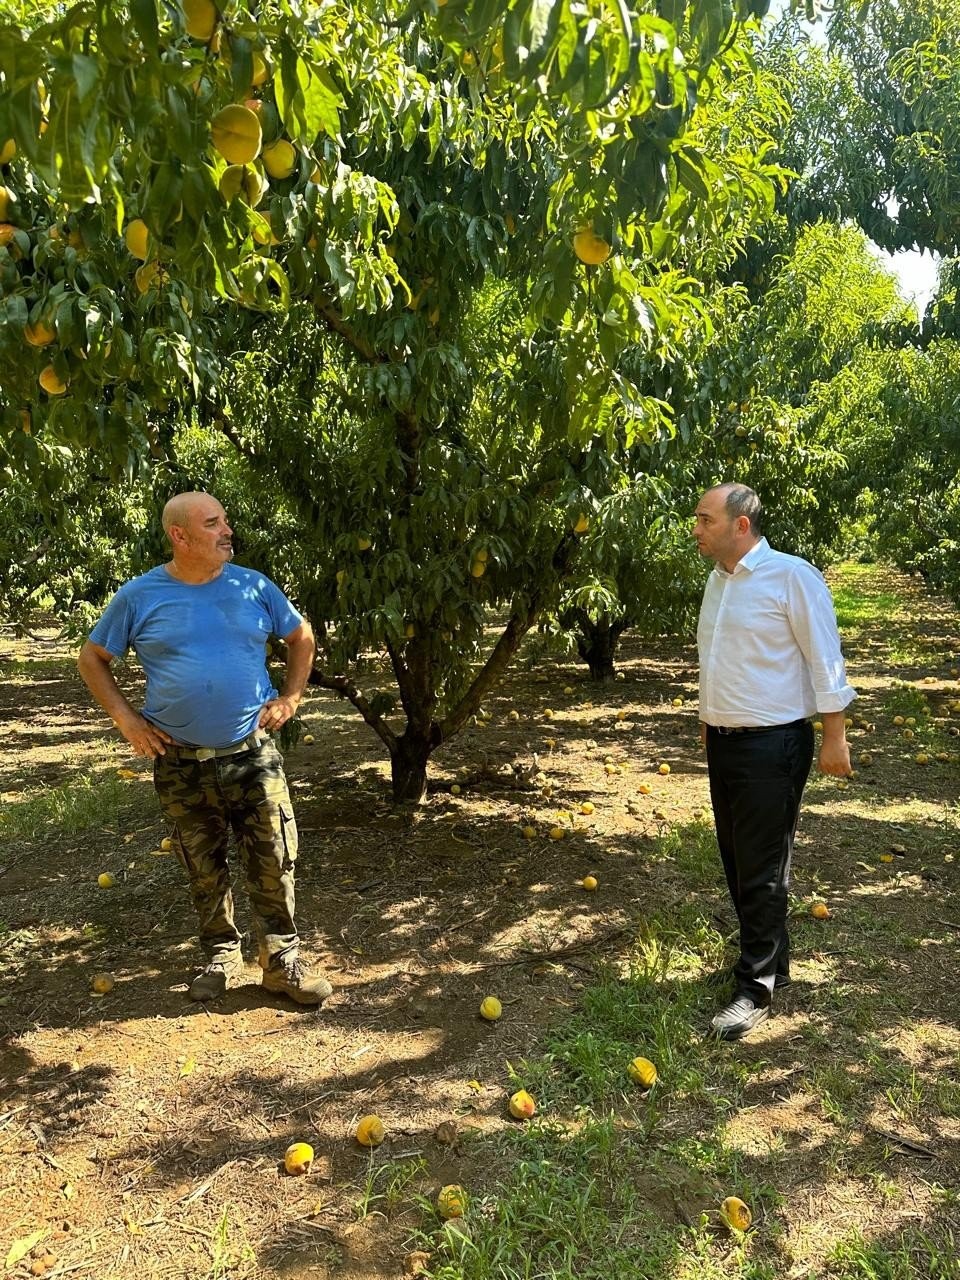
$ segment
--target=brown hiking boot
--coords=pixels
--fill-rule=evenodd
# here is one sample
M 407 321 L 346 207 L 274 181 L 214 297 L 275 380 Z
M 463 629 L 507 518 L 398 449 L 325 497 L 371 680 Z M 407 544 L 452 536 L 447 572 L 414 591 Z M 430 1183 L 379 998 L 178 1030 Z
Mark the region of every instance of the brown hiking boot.
M 262 985 L 265 990 L 278 994 L 285 994 L 299 1004 L 317 1006 L 332 994 L 332 986 L 325 978 L 318 974 L 312 974 L 306 969 L 298 958 L 284 959 L 269 968 L 263 968 Z
M 242 976 L 244 969 L 242 954 L 237 951 L 223 953 L 215 957 L 193 980 L 189 988 L 189 997 L 195 1001 L 206 1002 L 218 999 L 226 992 L 232 980 Z

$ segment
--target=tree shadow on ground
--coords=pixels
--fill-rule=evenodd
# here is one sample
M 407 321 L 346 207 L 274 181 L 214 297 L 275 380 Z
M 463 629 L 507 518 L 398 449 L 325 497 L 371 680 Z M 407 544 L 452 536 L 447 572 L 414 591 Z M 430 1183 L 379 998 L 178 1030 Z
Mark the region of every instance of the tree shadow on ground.
M 708 830 L 675 801 L 655 770 L 663 759 L 706 799 L 694 717 L 671 701 L 689 693 L 690 669 L 670 654 L 627 652 L 628 680 L 599 692 L 586 687 L 572 663 L 558 663 L 540 685 L 518 672 L 490 702 L 491 719 L 438 752 L 431 800 L 418 814 L 394 814 L 387 802 L 384 768 L 350 714 L 335 716 L 321 698 L 308 704 L 307 717 L 331 731 L 287 756 L 302 835 L 298 914 L 308 954 L 330 967 L 338 994 L 319 1016 L 242 987 L 207 1009 L 184 998 L 196 955 L 187 892 L 173 859 L 152 856 L 163 830 L 147 787 L 134 784 L 119 827 L 28 840 L 18 849 L 17 878 L 3 877 L 4 953 L 3 1111 L 22 1106 L 2 1131 L 32 1170 L 39 1124 L 47 1143 L 40 1173 L 50 1206 L 67 1212 L 61 1183 L 74 1181 L 80 1218 L 105 1224 L 95 1248 L 67 1242 L 59 1251 L 93 1276 L 109 1274 L 120 1249 L 129 1249 L 125 1267 L 157 1265 L 172 1241 L 221 1249 L 221 1270 L 255 1263 L 278 1276 L 308 1264 L 380 1276 L 425 1214 L 412 1191 L 462 1179 L 495 1193 L 514 1165 L 515 1150 L 500 1147 L 508 1061 L 517 1064 L 573 1011 L 607 955 L 623 961 L 656 921 L 690 938 L 729 917 Z M 956 994 L 942 976 L 955 967 L 958 871 L 941 857 L 953 835 L 929 813 L 948 781 L 939 769 L 909 772 L 893 749 L 867 781 L 843 793 L 810 787 L 795 867 L 797 982 L 762 1037 L 735 1047 L 705 1046 L 706 1059 L 742 1066 L 741 1116 L 754 1117 L 803 1084 L 788 1121 L 737 1141 L 737 1164 L 750 1184 L 783 1187 L 785 1200 L 860 1187 L 853 1217 L 892 1252 L 897 1235 L 874 1212 L 884 1174 L 899 1177 L 923 1159 L 925 1183 L 956 1181 Z M 376 1217 L 346 1235 L 372 1173 L 422 1158 L 429 1164 L 387 1223 Z M 529 760 L 535 751 L 546 766 L 553 796 L 483 780 L 458 799 L 445 792 L 460 771 Z M 798 1245 L 778 1239 L 778 1205 L 763 1199 L 762 1242 L 777 1276 L 790 1274 Z M 316 1176 L 284 1179 L 277 1169 L 286 1141 L 307 1136 L 319 1152 Z M 386 1114 L 391 1137 L 372 1157 L 352 1141 L 355 1119 L 365 1109 Z M 452 1151 L 434 1138 L 435 1123 L 452 1115 L 493 1136 Z M 672 1277 L 696 1227 L 672 1210 L 668 1257 L 651 1276 Z M 671 1120 L 693 1136 L 714 1103 L 680 1099 Z M 934 1161 L 884 1147 L 880 1129 L 934 1149 Z M 925 1205 L 917 1221 L 934 1234 L 950 1229 L 950 1205 Z M 108 968 L 118 976 L 114 991 L 98 1001 L 88 993 L 91 972 Z M 698 989 L 691 1037 L 705 1029 L 717 994 Z M 483 994 L 503 996 L 505 1017 L 489 1025 L 476 1016 Z M 886 811 L 884 794 L 912 785 L 919 807 Z M 828 896 L 833 915 L 823 925 L 804 914 L 810 896 Z M 862 869 L 872 849 L 903 844 L 894 864 Z M 648 778 L 656 789 L 636 817 L 622 811 Z M 558 843 L 545 836 L 559 809 L 572 814 Z M 119 872 L 116 892 L 95 887 L 100 868 Z M 871 721 L 885 702 L 879 690 L 860 702 Z M 601 886 L 591 895 L 579 886 L 586 871 L 597 871 Z M 663 983 L 662 1000 L 683 999 L 683 984 Z M 856 748 L 887 732 L 853 730 Z M 576 812 L 585 801 L 595 802 L 603 823 Z M 608 754 L 627 771 L 611 777 L 603 771 Z M 525 817 L 538 828 L 533 842 L 520 835 Z

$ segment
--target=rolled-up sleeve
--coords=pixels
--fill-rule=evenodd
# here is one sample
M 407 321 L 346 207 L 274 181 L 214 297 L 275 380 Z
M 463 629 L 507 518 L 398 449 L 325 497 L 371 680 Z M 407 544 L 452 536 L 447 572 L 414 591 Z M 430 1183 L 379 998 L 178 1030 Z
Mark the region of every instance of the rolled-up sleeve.
M 814 566 L 800 562 L 790 576 L 787 585 L 787 610 L 791 627 L 807 666 L 815 696 L 817 712 L 824 713 L 843 711 L 858 695 L 848 683 L 834 607 L 829 589 L 822 575 Z

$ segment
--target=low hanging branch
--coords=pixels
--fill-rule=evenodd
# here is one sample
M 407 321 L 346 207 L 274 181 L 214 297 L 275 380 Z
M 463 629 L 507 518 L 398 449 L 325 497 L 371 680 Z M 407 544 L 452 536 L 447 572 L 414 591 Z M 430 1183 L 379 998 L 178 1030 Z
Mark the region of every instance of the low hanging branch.
M 307 680 L 309 685 L 334 691 L 357 708 L 364 720 L 377 734 L 383 742 L 392 756 L 397 751 L 397 739 L 395 734 L 376 712 L 358 687 L 347 677 L 342 675 L 328 676 L 319 668 L 313 667 Z
M 525 608 L 515 609 L 491 654 L 458 704 L 438 727 L 441 740 L 445 740 L 459 732 L 479 707 L 483 698 L 501 679 L 526 634 L 537 621 L 547 604 L 547 597 L 551 584 L 545 583 L 539 590 L 535 591 Z M 577 544 L 577 538 L 568 532 L 558 546 L 553 557 L 553 567 L 560 577 L 567 572 Z
M 324 321 L 330 330 L 335 333 L 358 355 L 371 364 L 387 363 L 388 357 L 375 349 L 369 342 L 354 331 L 334 308 L 320 299 L 314 299 L 314 306 L 317 313 Z

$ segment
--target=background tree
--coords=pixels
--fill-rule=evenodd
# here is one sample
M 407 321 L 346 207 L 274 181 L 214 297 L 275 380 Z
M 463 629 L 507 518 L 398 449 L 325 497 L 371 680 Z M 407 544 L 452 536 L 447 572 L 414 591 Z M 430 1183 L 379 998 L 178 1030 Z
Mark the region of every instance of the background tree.
M 843 374 L 853 362 L 860 367 L 876 356 L 878 336 L 896 333 L 914 317 L 913 309 L 899 297 L 894 280 L 875 260 L 858 229 L 820 223 L 789 233 L 780 214 L 769 224 L 771 241 L 792 247 L 767 261 L 765 289 L 728 285 L 711 298 L 709 331 L 683 351 L 686 359 L 648 370 L 649 384 L 668 399 L 676 419 L 676 435 L 634 448 L 635 477 L 601 505 L 594 531 L 584 541 L 583 558 L 589 557 L 593 575 L 570 589 L 563 620 L 577 628 L 577 646 L 595 679 L 612 678 L 617 644 L 627 626 L 638 626 L 646 635 L 688 633 L 702 591 L 703 571 L 690 537 L 690 515 L 704 487 L 731 478 L 754 486 L 764 498 L 772 543 L 824 567 L 841 549 L 855 484 L 862 481 L 864 456 L 847 429 L 834 410 L 834 380 L 841 400 L 849 393 L 849 381 Z
M 953 567 L 956 530 L 954 493 L 960 464 L 954 409 L 959 393 L 954 339 L 959 330 L 955 258 L 960 243 L 957 91 L 960 75 L 960 6 L 923 1 L 911 6 L 877 0 L 865 11 L 840 5 L 830 21 L 828 50 L 797 41 L 787 25 L 762 60 L 781 69 L 783 91 L 794 107 L 784 163 L 800 172 L 786 203 L 793 218 L 812 218 L 820 214 L 853 220 L 886 250 L 925 249 L 942 256 L 939 287 L 924 317 L 894 315 L 877 325 L 871 340 L 818 399 L 821 429 L 846 457 L 846 470 L 837 493 L 838 506 L 863 513 L 879 551 L 957 596 L 960 585 Z

